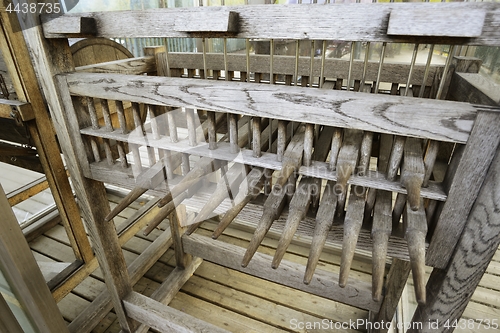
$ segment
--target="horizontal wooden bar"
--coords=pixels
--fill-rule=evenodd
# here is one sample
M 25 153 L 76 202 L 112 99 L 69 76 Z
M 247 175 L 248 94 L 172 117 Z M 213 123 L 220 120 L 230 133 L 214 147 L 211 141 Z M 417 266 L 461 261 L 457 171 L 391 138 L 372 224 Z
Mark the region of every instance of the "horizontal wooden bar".
M 194 108 L 211 111 L 227 112 L 236 114 L 302 122 L 304 120 L 315 124 L 338 127 L 346 127 L 375 132 L 432 139 L 437 141 L 466 142 L 472 127 L 476 113 L 474 106 L 455 102 L 376 94 L 366 94 L 347 91 L 316 89 L 252 83 L 148 76 L 136 76 L 117 74 L 73 73 L 61 75 L 61 79 L 66 78 L 71 95 L 102 98 L 110 100 L 120 100 L 159 105 Z
M 477 37 L 481 36 L 486 14 L 485 10 L 479 9 L 471 9 L 466 11 L 462 9 L 441 8 L 433 10 L 429 10 L 425 8 L 417 9 L 395 9 L 391 11 L 389 20 L 387 34 L 392 35 L 421 36 L 463 37 Z
M 231 11 L 224 7 L 219 7 L 210 13 L 210 19 L 208 20 L 200 19 L 197 13 L 189 12 L 185 12 L 175 17 L 174 26 L 174 30 L 180 32 L 186 32 L 190 33 L 199 32 L 226 33 L 235 33 L 238 29 L 238 23 L 239 16 L 237 12 Z
M 168 57 L 169 67 L 174 68 L 203 69 L 203 54 L 199 53 L 193 53 L 169 52 Z M 386 60 L 384 63 L 380 78 L 380 82 L 401 83 L 406 83 L 410 69 L 410 64 L 396 63 L 391 63 Z M 333 58 L 325 58 L 324 71 L 323 75 L 327 78 L 341 79 L 347 79 L 349 68 L 349 60 Z M 273 55 L 273 74 L 295 75 L 295 56 Z M 249 56 L 250 72 L 265 73 L 269 73 L 270 67 L 270 55 L 253 54 Z M 246 54 L 227 54 L 227 66 L 228 71 L 247 71 Z M 224 55 L 220 53 L 207 53 L 205 57 L 206 65 L 206 69 L 217 70 L 225 70 Z M 298 63 L 297 74 L 301 76 L 309 76 L 311 67 L 311 58 L 307 57 L 301 56 Z M 425 74 L 425 65 L 420 65 L 416 64 L 413 69 L 410 84 L 414 84 L 421 85 Z M 369 61 L 367 67 L 365 81 L 377 81 L 379 63 L 376 61 Z M 351 79 L 356 80 L 363 79 L 364 62 L 360 60 L 354 60 L 351 71 Z M 431 85 L 437 71 L 444 67 L 443 65 L 432 65 L 427 78 L 426 85 Z M 312 75 L 318 77 L 321 75 L 321 58 L 314 58 Z
M 147 57 L 130 58 L 101 63 L 77 67 L 74 69 L 78 72 L 101 73 L 119 73 L 124 74 L 137 75 L 154 72 L 156 71 L 156 62 L 154 57 L 150 56 L 145 56 Z
M 208 261 L 223 265 L 229 268 L 236 270 L 297 289 L 360 308 L 378 312 L 381 303 L 373 301 L 371 297 L 371 285 L 367 282 L 351 280 L 349 284 L 344 288 L 340 288 L 338 284 L 338 274 L 317 270 L 309 286 L 303 283 L 303 277 L 305 266 L 285 260 L 283 260 L 277 269 L 271 268 L 272 257 L 268 255 L 257 252 L 252 259 L 246 268 L 241 267 L 241 261 L 246 250 L 238 246 L 226 243 L 207 237 L 195 234 L 189 236 L 185 235 L 182 238 L 184 249 L 187 253 L 201 257 Z
M 500 13 L 500 4 L 496 3 L 405 3 L 401 4 L 381 3 L 358 3 L 360 4 L 308 5 L 273 5 L 231 6 L 231 10 L 239 14 L 240 31 L 233 36 L 237 38 L 259 38 L 358 41 L 389 42 L 423 42 L 441 44 L 460 42 L 469 45 L 500 45 L 500 31 L 497 24 Z M 43 25 L 45 38 L 55 38 L 68 37 L 68 34 L 63 33 L 56 27 L 65 25 L 64 21 L 76 16 L 92 17 L 96 20 L 98 37 L 123 37 L 127 38 L 146 37 L 197 37 L 197 35 L 175 30 L 175 17 L 191 13 L 200 21 L 210 21 L 212 14 L 217 11 L 218 7 L 196 7 L 188 8 L 156 9 L 152 11 L 120 11 L 72 14 L 67 14 L 49 21 Z M 437 11 L 447 12 L 452 10 L 460 16 L 465 18 L 468 11 L 479 9 L 488 12 L 480 37 L 467 38 L 429 37 L 399 36 L 395 37 L 387 35 L 387 28 L 390 12 L 395 9 L 402 10 L 422 10 L 430 12 Z M 211 37 L 219 37 L 216 32 Z
M 124 307 L 128 316 L 133 319 L 145 324 L 161 332 L 181 332 L 185 333 L 192 332 L 200 332 L 227 333 L 228 331 L 208 323 L 185 313 L 179 310 L 166 306 L 161 303 L 136 292 L 131 292 L 123 301 Z
M 251 149 L 242 149 L 237 153 L 232 153 L 230 144 L 225 142 L 219 142 L 216 150 L 209 149 L 208 144 L 200 144 L 195 147 L 189 145 L 188 139 L 182 139 L 173 144 L 168 136 L 154 140 L 151 133 L 146 133 L 145 137 L 138 137 L 120 133 L 120 131 L 108 132 L 104 130 L 95 130 L 91 128 L 82 129 L 81 134 L 125 142 L 142 146 L 146 146 L 199 156 L 275 170 L 282 170 L 282 163 L 278 161 L 276 154 L 263 152 L 260 157 L 255 157 Z M 130 186 L 137 183 L 136 177 L 129 171 L 125 171 L 118 164 L 112 167 L 99 162 L 90 164 L 93 179 L 105 182 Z M 349 184 L 362 186 L 406 194 L 407 190 L 401 184 L 398 178 L 392 181 L 387 179 L 384 174 L 376 171 L 369 171 L 363 176 L 353 175 L 348 179 Z M 307 167 L 303 166 L 297 171 L 302 175 L 337 181 L 337 171 L 331 171 L 326 162 L 314 161 L 312 165 Z M 446 200 L 446 194 L 439 183 L 431 181 L 428 187 L 421 189 L 421 197 L 441 201 Z

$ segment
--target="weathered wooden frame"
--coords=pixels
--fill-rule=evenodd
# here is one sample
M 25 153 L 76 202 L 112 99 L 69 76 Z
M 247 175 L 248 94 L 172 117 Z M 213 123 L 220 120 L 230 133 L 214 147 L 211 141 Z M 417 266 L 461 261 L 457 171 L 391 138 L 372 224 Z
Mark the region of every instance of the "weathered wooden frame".
M 126 306 L 133 310 L 135 318 L 151 323 L 145 316 L 129 306 L 140 303 L 130 289 L 131 279 L 123 273 L 123 263 L 119 256 L 119 244 L 115 232 L 105 225 L 99 224 L 108 209 L 95 198 L 103 198 L 101 184 L 92 180 L 97 168 L 89 165 L 80 132 L 92 136 L 99 133 L 81 129 L 86 125 L 77 121 L 73 112 L 66 113 L 61 110 L 72 110 L 78 103 L 74 104 L 71 95 L 133 101 L 158 105 L 191 107 L 196 103 L 172 100 L 165 96 L 159 99 L 151 92 L 151 88 L 159 88 L 166 84 L 173 87 L 189 83 L 203 88 L 216 90 L 220 88 L 243 92 L 247 89 L 258 88 L 252 85 L 171 78 L 128 77 L 124 75 L 74 74 L 60 74 L 74 71 L 69 60 L 63 58 L 67 47 L 63 41 L 51 41 L 50 46 L 41 38 L 40 31 L 36 30 L 25 33 L 27 41 L 37 56 L 35 66 L 43 78 L 41 83 L 45 91 L 49 92 L 47 98 L 57 125 L 58 135 L 64 139 L 63 151 L 75 165 L 70 171 L 80 183 L 77 191 L 98 249 L 98 256 L 104 269 L 112 300 L 124 331 L 137 325 L 127 317 Z M 455 237 L 461 234 L 472 206 L 478 196 L 482 199 L 484 191 L 481 187 L 497 150 L 500 139 L 494 129 L 499 123 L 499 114 L 497 110 L 439 101 L 433 101 L 427 105 L 428 111 L 435 110 L 436 106 L 459 108 L 458 115 L 464 120 L 455 136 L 436 129 L 432 134 L 415 131 L 408 133 L 406 128 L 382 128 L 360 122 L 352 124 L 341 118 L 326 119 L 321 113 L 315 120 L 318 124 L 355 127 L 387 133 L 413 136 L 462 143 L 466 143 L 464 156 L 448 178 L 447 199 L 441 210 L 450 214 L 454 220 L 453 232 L 448 235 L 438 232 L 444 239 L 431 241 L 430 246 L 434 248 L 446 245 L 438 256 L 430 256 L 428 262 L 441 269 L 446 269 L 456 243 Z M 165 15 L 161 11 L 145 13 L 132 12 L 106 13 L 97 13 L 89 15 L 98 22 L 97 36 L 150 36 L 149 29 L 151 20 L 161 23 L 165 30 L 158 33 L 162 37 L 192 37 L 197 35 L 175 32 Z M 260 19 L 266 19 L 262 12 L 273 16 L 275 8 L 237 7 L 243 29 L 234 36 L 246 38 L 293 38 L 300 39 L 304 37 L 300 22 L 305 21 L 309 29 L 310 15 L 326 18 L 325 9 L 312 7 L 308 14 L 287 23 L 294 29 L 276 31 L 258 23 Z M 367 36 L 364 31 L 353 29 L 354 35 L 331 36 L 331 31 L 347 31 L 342 29 L 324 29 L 317 31 L 313 29 L 307 37 L 311 39 L 324 39 L 421 42 L 422 38 L 404 36 L 390 37 L 377 27 L 385 27 L 388 13 L 392 5 L 363 5 L 357 9 L 366 10 L 374 19 L 369 21 L 376 26 L 369 28 L 372 33 Z M 481 37 L 432 37 L 424 39 L 429 42 L 449 42 L 467 45 L 498 45 L 496 21 L 492 18 L 498 16 L 499 4 L 449 4 L 442 6 L 432 3 L 432 8 L 463 10 L 473 8 L 488 11 Z M 193 106 L 214 111 L 223 110 L 238 114 L 254 116 L 272 116 L 285 120 L 302 120 L 298 111 L 290 116 L 245 109 L 232 105 L 212 106 L 206 102 Z M 346 24 L 365 25 L 367 17 L 356 13 L 357 20 L 351 16 L 353 7 L 345 6 L 327 10 L 328 17 L 325 24 L 331 24 L 333 19 L 344 28 Z M 150 57 L 138 60 L 111 64 L 100 68 L 81 68 L 82 71 L 109 71 L 109 67 L 125 65 L 130 72 L 151 70 Z M 311 90 L 303 91 L 298 88 L 281 88 L 258 86 L 270 95 L 284 93 L 289 89 L 304 96 L 313 95 L 315 101 L 321 101 L 325 94 Z M 52 38 L 68 37 L 69 34 L 61 33 L 65 17 L 45 22 L 45 36 Z M 136 17 L 147 18 L 148 25 L 134 26 L 134 31 L 129 31 L 123 25 L 116 31 L 110 23 L 122 18 L 123 22 Z M 184 236 L 184 250 L 195 255 L 204 255 L 197 246 L 207 240 Z M 342 99 L 364 100 L 358 94 L 329 92 L 327 96 L 329 102 L 338 102 L 342 105 Z M 368 305 L 371 310 L 383 309 L 382 318 L 390 319 L 394 305 L 386 305 L 385 299 L 380 305 L 373 301 Z M 422 111 L 420 103 L 417 108 L 410 99 L 394 97 L 383 101 L 402 103 L 405 107 L 413 105 L 415 112 Z M 214 9 L 177 9 L 176 14 L 209 13 Z M 462 193 L 468 193 L 469 204 L 461 206 L 460 215 L 448 208 L 463 202 Z M 87 89 L 93 85 L 125 87 L 123 91 L 117 88 L 112 94 L 102 89 Z M 127 89 L 127 82 L 136 82 L 132 99 Z M 472 174 L 472 182 L 457 186 L 458 181 Z M 218 250 L 230 253 L 236 249 L 224 250 L 224 246 L 210 243 Z M 389 291 L 389 296 L 397 298 L 401 288 Z M 409 268 L 395 265 L 395 271 L 407 272 Z M 405 280 L 404 274 L 394 274 L 394 279 Z M 438 223 L 436 230 L 445 226 L 447 221 Z M 298 9 L 290 5 L 290 16 Z M 112 78 L 115 82 L 98 80 L 100 78 Z M 56 64 L 49 62 L 49 55 L 53 55 Z M 454 117 L 438 120 L 434 119 L 436 124 Z M 410 4 L 416 8 L 424 8 L 419 4 Z M 121 301 L 128 298 L 124 309 Z M 57 33 L 50 32 L 57 25 Z M 256 275 L 262 271 L 254 268 Z M 408 115 L 402 106 L 402 114 Z M 202 100 L 212 97 L 207 94 Z M 257 268 L 262 260 L 257 260 Z M 137 95 L 137 90 L 144 92 Z

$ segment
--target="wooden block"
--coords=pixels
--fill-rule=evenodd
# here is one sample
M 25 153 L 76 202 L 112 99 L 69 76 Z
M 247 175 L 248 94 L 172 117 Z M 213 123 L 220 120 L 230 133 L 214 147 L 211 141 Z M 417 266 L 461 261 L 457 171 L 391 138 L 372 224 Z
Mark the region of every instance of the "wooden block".
M 481 35 L 486 15 L 486 11 L 481 9 L 471 9 L 467 10 L 461 9 L 416 8 L 410 9 L 407 8 L 403 9 L 393 9 L 390 14 L 387 35 L 406 36 L 454 37 L 477 37 Z
M 200 13 L 190 12 L 186 12 L 176 16 L 174 23 L 174 31 L 185 32 L 206 32 L 229 33 L 234 33 L 238 32 L 239 20 L 239 14 L 234 11 L 230 11 L 221 7 L 219 11 L 212 11 L 208 14 L 200 17 Z
M 70 36 L 74 35 L 81 36 L 93 36 L 97 35 L 97 27 L 95 19 L 91 17 L 82 17 L 74 16 L 61 18 L 61 16 L 56 14 L 52 14 L 48 15 L 41 15 L 42 26 L 44 30 L 50 30 L 51 33 L 64 34 Z

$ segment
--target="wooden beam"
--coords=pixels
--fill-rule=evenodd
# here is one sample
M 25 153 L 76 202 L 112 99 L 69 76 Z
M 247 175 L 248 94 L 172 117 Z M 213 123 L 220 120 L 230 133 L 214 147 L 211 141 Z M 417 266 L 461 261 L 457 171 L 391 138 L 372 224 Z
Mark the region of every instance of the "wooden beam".
M 168 57 L 168 64 L 172 68 L 203 69 L 203 54 L 192 52 L 169 52 Z M 380 75 L 381 82 L 406 82 L 408 73 L 410 68 L 410 64 L 394 63 L 384 63 L 384 69 Z M 324 77 L 333 78 L 346 78 L 349 69 L 349 60 L 345 60 L 336 58 L 326 58 L 324 64 Z M 273 55 L 273 74 L 295 75 L 296 65 L 296 58 L 293 56 L 281 55 Z M 311 73 L 311 62 L 312 64 L 312 75 L 318 77 L 322 74 L 321 58 L 314 58 L 313 61 L 310 57 L 300 56 L 298 59 L 297 75 L 304 76 L 309 76 Z M 255 54 L 251 54 L 248 59 L 251 70 L 260 73 L 269 73 L 270 67 L 270 55 Z M 245 54 L 233 54 L 226 55 L 228 71 L 242 71 L 246 72 L 247 58 Z M 207 69 L 218 70 L 225 70 L 224 54 L 218 53 L 206 53 L 205 60 Z M 377 80 L 379 63 L 375 61 L 371 61 L 367 63 L 365 81 L 373 81 Z M 413 69 L 413 72 L 410 83 L 421 85 L 424 77 L 426 66 L 416 64 Z M 351 77 L 358 80 L 362 79 L 364 70 L 364 62 L 360 60 L 354 60 L 351 72 Z M 432 65 L 429 69 L 426 85 L 431 86 L 435 75 L 443 66 L 442 65 Z M 114 68 L 110 63 L 110 68 Z
M 42 16 L 41 19 L 43 25 L 45 29 L 49 29 L 55 33 L 61 34 L 63 33 L 69 36 L 82 37 L 94 37 L 97 33 L 96 20 L 90 17 L 80 16 L 75 16 L 69 17 L 62 21 L 56 19 L 62 15 L 58 14 L 48 14 Z
M 441 141 L 466 143 L 476 111 L 472 106 L 461 103 L 375 94 L 365 94 L 336 90 L 313 89 L 275 85 L 180 78 L 145 76 L 132 76 L 117 74 L 74 73 L 61 75 L 59 80 L 67 80 L 71 95 L 117 100 L 122 100 L 157 105 L 195 108 L 199 109 L 291 121 L 302 121 L 304 113 L 308 115 L 308 122 L 335 127 L 345 127 L 347 123 L 352 128 L 368 131 L 425 138 Z
M 15 190 L 10 192 L 7 194 L 8 200 L 10 205 L 13 206 L 21 202 L 26 200 L 50 187 L 45 176 L 44 176 L 25 185 Z
M 469 141 L 465 147 L 461 159 L 454 173 L 449 172 L 444 182 L 448 192 L 448 200 L 440 207 L 437 224 L 434 230 L 427 254 L 426 261 L 427 265 L 440 268 L 445 268 L 455 248 L 457 240 L 462 232 L 471 208 L 477 196 L 482 183 L 500 142 L 500 133 L 497 128 L 500 123 L 500 113 L 493 111 L 486 111 L 478 113 Z
M 454 327 L 444 328 L 445 323 L 452 323 L 460 319 L 468 303 L 480 281 L 488 265 L 500 244 L 500 211 L 499 207 L 500 187 L 500 150 L 497 149 L 496 154 L 490 166 L 473 207 L 467 217 L 466 223 L 457 245 L 445 270 L 434 269 L 427 283 L 427 293 L 428 297 L 426 305 L 419 305 L 412 319 L 413 323 L 422 323 L 422 329 L 417 332 L 433 332 L 437 331 L 452 332 Z M 415 329 L 409 329 L 409 333 L 417 333 Z M 436 323 L 440 324 L 431 328 L 430 323 Z M 481 329 L 479 322 L 477 327 Z
M 184 269 L 177 267 L 172 271 L 164 282 L 160 286 L 151 296 L 151 300 L 152 299 L 161 303 L 165 305 L 169 304 L 182 287 L 194 273 L 203 261 L 201 258 L 193 258 L 188 267 Z M 135 333 L 148 333 L 149 326 L 142 324 L 136 331 Z
M 477 37 L 481 36 L 486 15 L 486 11 L 481 9 L 471 9 L 467 11 L 460 9 L 443 8 L 432 10 L 428 10 L 428 8 L 405 9 L 401 8 L 392 10 L 389 17 L 389 21 L 387 31 L 387 35 L 401 36 L 458 37 Z M 448 17 L 448 20 L 442 20 L 443 16 Z
M 202 332 L 227 333 L 228 331 L 198 319 L 176 309 L 166 306 L 159 302 L 135 292 L 131 292 L 124 300 L 124 306 L 129 316 L 153 328 L 162 332 L 181 332 L 185 333 L 192 332 Z
M 174 24 L 174 30 L 179 32 L 196 33 L 234 33 L 238 31 L 239 21 L 239 16 L 237 12 L 229 10 L 223 7 L 219 7 L 217 11 L 212 11 L 209 20 L 200 19 L 197 13 L 189 12 L 185 12 L 180 15 L 175 17 Z
M 156 65 L 155 58 L 151 56 L 145 56 L 147 57 L 130 58 L 108 62 L 76 67 L 75 71 L 79 72 L 102 73 L 119 73 L 124 74 L 137 75 L 154 72 L 156 71 Z
M 291 5 L 269 6 L 264 5 L 242 6 L 232 6 L 230 10 L 239 14 L 240 29 L 234 38 L 293 39 L 385 42 L 415 42 L 445 44 L 461 42 L 467 45 L 498 45 L 499 32 L 497 28 L 497 18 L 500 13 L 500 5 L 493 3 L 486 4 L 478 3 L 468 4 L 462 3 L 430 3 L 378 4 L 343 4 L 339 6 Z M 221 9 L 214 7 L 190 8 L 158 9 L 154 11 L 124 11 L 70 14 L 53 19 L 49 25 L 44 26 L 44 33 L 47 38 L 55 38 L 68 37 L 68 34 L 61 34 L 57 26 L 64 26 L 66 21 L 73 17 L 91 17 L 95 19 L 98 27 L 97 37 L 124 37 L 128 38 L 145 37 L 197 37 L 197 35 L 175 30 L 175 17 L 183 15 L 194 15 L 198 21 L 211 21 L 213 14 Z M 479 10 L 488 12 L 480 37 L 452 38 L 445 36 L 418 38 L 414 36 L 391 36 L 387 35 L 388 15 L 395 9 L 403 11 L 424 11 L 428 13 L 441 12 L 444 17 L 452 10 L 459 17 L 467 17 L 467 12 Z M 443 25 L 436 25 L 431 33 L 436 35 Z M 211 37 L 218 37 L 215 32 Z M 151 26 L 157 27 L 151 30 Z
M 20 121 L 28 121 L 34 119 L 34 115 L 33 110 L 30 104 L 25 102 L 21 102 L 16 100 L 12 100 L 0 99 L 0 117 L 5 118 L 14 118 L 18 115 Z
M 1 24 L 0 47 L 19 101 L 30 103 L 35 120 L 27 123 L 30 135 L 37 149 L 38 155 L 52 192 L 53 197 L 68 235 L 69 240 L 77 259 L 87 262 L 91 261 L 94 255 L 80 216 L 80 211 L 74 199 L 73 194 L 62 159 L 47 106 L 37 82 L 37 77 L 30 57 L 21 26 L 15 13 L 9 13 L 2 11 L 0 18 Z M 33 38 L 31 44 L 35 43 L 39 45 L 32 45 L 31 50 L 35 53 L 42 43 L 39 39 L 35 42 Z M 37 35 L 39 28 L 29 29 L 28 34 Z M 21 21 L 24 26 L 37 26 L 33 22 Z M 48 71 L 48 64 L 39 66 Z M 38 78 L 43 77 L 44 74 L 39 73 Z M 30 17 L 25 19 L 30 21 Z
M 450 85 L 448 96 L 451 100 L 483 105 L 500 106 L 500 96 L 497 94 L 500 88 L 498 83 L 480 74 L 472 73 L 460 73 L 454 72 Z
M 60 312 L 46 284 L 43 276 L 20 229 L 16 218 L 12 210 L 4 192 L 3 187 L 0 186 L 0 210 L 4 213 L 0 227 L 0 269 L 29 317 L 32 323 L 39 332 L 69 332 Z
M 203 236 L 192 234 L 193 235 L 183 237 L 184 250 L 194 256 L 197 256 L 209 261 L 255 276 L 259 277 L 294 288 L 330 299 L 361 308 L 375 311 L 379 311 L 380 303 L 372 300 L 371 295 L 371 284 L 361 281 L 352 281 L 352 284 L 348 285 L 344 288 L 340 288 L 337 283 L 338 279 L 338 274 L 316 270 L 311 282 L 307 285 L 303 283 L 304 266 L 285 260 L 281 261 L 280 266 L 276 269 L 271 268 L 272 256 L 256 252 L 246 268 L 241 267 L 241 259 L 245 253 L 245 249 L 238 246 L 232 245 Z

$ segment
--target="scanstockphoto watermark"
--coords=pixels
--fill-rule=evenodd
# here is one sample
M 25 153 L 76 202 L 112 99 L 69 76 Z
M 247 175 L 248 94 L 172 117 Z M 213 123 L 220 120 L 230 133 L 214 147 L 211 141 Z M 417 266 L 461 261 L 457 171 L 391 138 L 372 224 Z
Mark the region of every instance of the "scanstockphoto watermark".
M 39 25 L 43 21 L 44 23 L 48 22 L 69 12 L 79 3 L 79 0 L 48 0 L 44 1 L 28 0 L 6 0 L 5 5 L 5 11 L 10 14 L 15 14 L 19 17 L 19 21 L 23 24 L 19 25 L 13 22 L 12 28 L 15 32 L 32 28 Z
M 338 322 L 329 319 L 325 319 L 318 321 L 300 321 L 297 319 L 291 319 L 289 323 L 290 329 L 295 330 L 332 330 L 332 331 L 353 329 L 351 330 L 381 330 L 379 329 L 388 330 L 392 328 L 403 329 L 410 329 L 421 330 L 423 326 L 422 322 L 402 323 L 395 323 L 388 321 L 381 321 L 371 322 L 366 319 L 361 319 Z M 434 326 L 428 326 L 433 330 Z M 431 325 L 434 323 L 429 323 L 427 324 Z M 437 330 L 438 326 L 435 327 Z

